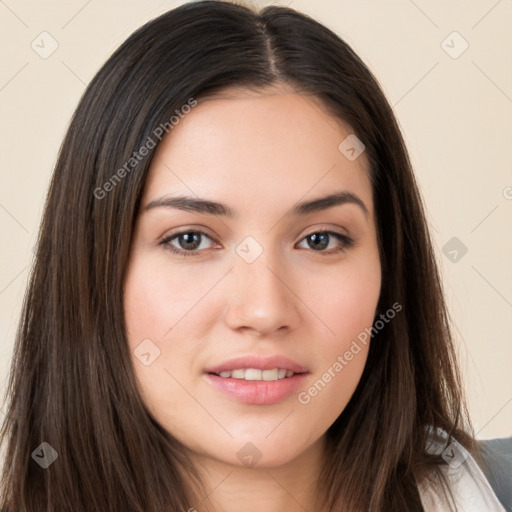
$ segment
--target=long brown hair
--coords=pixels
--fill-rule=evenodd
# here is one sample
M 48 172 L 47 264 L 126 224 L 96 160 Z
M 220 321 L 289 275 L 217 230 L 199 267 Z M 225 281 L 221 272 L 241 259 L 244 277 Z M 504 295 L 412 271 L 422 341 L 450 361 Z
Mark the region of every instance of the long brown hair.
M 133 227 L 154 148 L 146 143 L 160 125 L 169 129 L 169 119 L 187 103 L 231 86 L 259 88 L 285 81 L 302 94 L 319 97 L 333 115 L 347 123 L 365 146 L 371 175 L 383 279 L 378 314 L 397 301 L 404 310 L 373 338 L 363 376 L 347 407 L 328 430 L 326 460 L 318 486 L 325 510 L 365 509 L 372 512 L 421 509 L 417 486 L 432 470 L 436 473 L 443 459 L 425 452 L 430 428 L 441 429 L 474 453 L 476 449 L 463 399 L 446 306 L 422 204 L 405 145 L 393 113 L 376 79 L 352 49 L 332 31 L 305 15 L 288 8 L 271 6 L 258 10 L 221 0 L 187 3 L 147 23 L 130 36 L 107 61 L 88 86 L 74 114 L 63 142 L 50 186 L 39 235 L 37 254 L 25 297 L 7 389 L 7 408 L 0 441 L 6 444 L 0 499 L 12 512 L 85 512 L 102 510 L 144 512 L 189 510 L 196 497 L 185 485 L 184 472 L 202 485 L 182 446 L 150 414 L 138 394 L 124 327 L 123 283 Z M 46 470 L 36 463 L 32 453 L 44 442 L 54 449 L 59 458 Z M 129 160 L 146 144 L 147 154 L 136 161 Z

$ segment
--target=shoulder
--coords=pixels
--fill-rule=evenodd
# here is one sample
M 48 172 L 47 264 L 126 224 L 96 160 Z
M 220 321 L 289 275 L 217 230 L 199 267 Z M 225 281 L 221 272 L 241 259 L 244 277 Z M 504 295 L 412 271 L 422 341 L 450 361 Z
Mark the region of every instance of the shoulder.
M 512 511 L 512 437 L 508 438 L 485 440 L 479 441 L 480 446 L 485 465 L 481 468 L 489 483 L 494 490 L 498 498 L 504 506 L 507 512 Z
M 438 512 L 449 510 L 455 505 L 457 510 L 466 511 L 507 512 L 512 509 L 505 508 L 498 498 L 489 480 L 469 452 L 454 439 L 447 445 L 447 435 L 443 432 L 438 432 L 430 437 L 428 452 L 440 454 L 447 464 L 439 467 L 441 473 L 447 485 L 449 492 L 448 496 L 441 481 L 434 478 L 419 485 L 420 495 L 425 512 Z M 494 464 L 494 459 L 486 459 L 491 468 Z M 506 488 L 510 490 L 510 476 L 508 476 Z M 508 468 L 512 470 L 512 459 Z M 502 485 L 495 485 L 496 489 Z M 498 471 L 502 476 L 502 470 Z

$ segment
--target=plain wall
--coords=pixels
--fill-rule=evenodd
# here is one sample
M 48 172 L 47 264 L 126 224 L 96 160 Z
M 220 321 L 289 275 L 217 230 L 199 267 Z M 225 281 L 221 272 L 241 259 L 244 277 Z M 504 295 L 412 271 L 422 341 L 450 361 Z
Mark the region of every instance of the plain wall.
M 314 16 L 346 40 L 375 74 L 394 109 L 403 132 L 423 194 L 445 282 L 446 293 L 457 334 L 460 356 L 475 429 L 479 438 L 512 436 L 512 238 L 511 234 L 512 202 L 512 1 L 398 1 L 294 0 L 280 3 Z M 1 142 L 0 230 L 2 243 L 0 255 L 0 387 L 4 388 L 12 352 L 16 326 L 30 267 L 44 199 L 59 147 L 72 113 L 87 84 L 117 46 L 143 23 L 184 2 L 111 0 L 107 2 L 79 0 L 66 2 L 6 0 L 0 3 L 0 38 L 2 45 L 0 76 Z M 57 50 L 44 60 L 31 45 L 41 54 L 50 51 L 54 39 L 58 44 Z

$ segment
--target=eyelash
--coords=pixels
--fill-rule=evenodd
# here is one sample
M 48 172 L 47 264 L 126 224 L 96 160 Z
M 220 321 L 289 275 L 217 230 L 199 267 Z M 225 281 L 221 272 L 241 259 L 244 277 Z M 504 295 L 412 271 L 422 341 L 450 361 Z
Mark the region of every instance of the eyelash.
M 315 234 L 327 234 L 332 235 L 339 240 L 343 244 L 335 250 L 327 251 L 323 250 L 315 251 L 311 248 L 310 250 L 327 256 L 344 252 L 351 247 L 352 247 L 355 241 L 354 239 L 340 233 L 332 231 L 320 229 L 312 232 L 302 238 L 301 241 Z M 203 250 L 186 251 L 178 249 L 170 244 L 171 241 L 183 234 L 199 234 L 213 240 L 208 234 L 200 230 L 186 230 L 172 235 L 162 240 L 159 245 L 163 245 L 165 249 L 174 254 L 185 257 L 199 255 Z

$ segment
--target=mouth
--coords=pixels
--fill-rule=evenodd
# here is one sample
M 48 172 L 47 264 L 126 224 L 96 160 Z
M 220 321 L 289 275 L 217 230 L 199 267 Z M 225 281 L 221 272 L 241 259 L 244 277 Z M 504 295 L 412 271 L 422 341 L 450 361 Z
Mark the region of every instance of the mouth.
M 309 369 L 284 356 L 276 356 L 266 357 L 250 355 L 229 360 L 211 368 L 206 369 L 204 375 L 209 385 L 222 394 L 239 403 L 254 405 L 271 405 L 284 401 L 292 396 L 306 381 Z
M 278 368 L 262 370 L 257 368 L 241 368 L 239 369 L 227 370 L 217 373 L 213 372 L 209 372 L 210 375 L 215 375 L 219 377 L 227 379 L 229 378 L 250 381 L 263 381 L 268 382 L 280 380 L 292 377 L 305 372 L 301 372 L 295 373 L 294 371 L 284 368 Z
M 214 373 L 205 374 L 206 381 L 217 391 L 233 400 L 240 403 L 252 405 L 271 405 L 283 402 L 294 394 L 298 393 L 300 387 L 304 386 L 308 373 L 293 373 L 280 379 L 268 380 L 250 379 L 258 375 L 253 375 L 250 368 L 243 371 L 251 378 L 223 377 Z
M 295 374 L 307 373 L 309 369 L 287 357 L 275 354 L 277 355 L 248 355 L 236 357 L 211 367 L 204 369 L 205 373 L 213 374 L 225 378 L 230 378 L 250 380 L 261 380 L 270 381 L 288 378 Z

